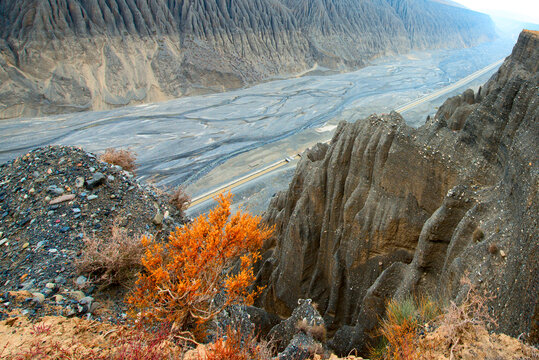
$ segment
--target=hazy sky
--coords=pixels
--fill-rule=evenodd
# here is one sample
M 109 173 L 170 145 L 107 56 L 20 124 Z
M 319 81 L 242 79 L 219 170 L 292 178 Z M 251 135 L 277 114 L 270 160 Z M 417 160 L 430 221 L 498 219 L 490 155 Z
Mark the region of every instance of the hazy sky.
M 460 3 L 473 10 L 489 13 L 493 13 L 496 15 L 506 15 L 506 17 L 512 18 L 523 21 L 539 24 L 539 0 L 456 0 L 456 2 Z

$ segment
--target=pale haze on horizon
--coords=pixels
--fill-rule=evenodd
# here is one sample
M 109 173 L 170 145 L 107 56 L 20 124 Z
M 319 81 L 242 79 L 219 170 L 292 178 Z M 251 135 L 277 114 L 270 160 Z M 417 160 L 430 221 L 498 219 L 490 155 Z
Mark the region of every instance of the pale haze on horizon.
M 510 0 L 512 1 L 504 0 L 455 0 L 459 3 L 473 10 L 474 10 L 498 16 L 502 16 L 525 22 L 531 22 L 539 25 L 539 1 L 535 0 Z

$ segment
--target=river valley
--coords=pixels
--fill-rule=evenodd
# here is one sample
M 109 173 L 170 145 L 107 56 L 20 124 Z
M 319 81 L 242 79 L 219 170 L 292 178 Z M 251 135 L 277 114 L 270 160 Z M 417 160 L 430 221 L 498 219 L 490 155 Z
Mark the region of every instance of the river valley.
M 143 180 L 160 185 L 170 186 L 183 184 L 191 195 L 195 197 L 219 185 L 296 153 L 318 141 L 327 141 L 339 120 L 355 121 L 374 112 L 386 113 L 445 87 L 509 55 L 513 43 L 505 39 L 466 49 L 427 51 L 376 60 L 369 66 L 352 73 L 318 75 L 323 69 L 294 78 L 273 81 L 240 90 L 216 94 L 180 98 L 172 101 L 102 111 L 78 113 L 36 118 L 17 118 L 0 121 L 0 161 L 5 162 L 35 147 L 50 144 L 76 145 L 93 152 L 99 152 L 109 147 L 128 148 L 138 153 L 139 170 L 137 175 Z M 457 94 L 469 87 L 476 88 L 483 83 L 497 70 L 496 66 L 463 86 L 407 110 L 404 116 L 409 125 L 417 127 L 423 124 L 427 115 L 432 114 L 447 97 Z M 287 185 L 293 171 L 293 162 L 272 178 L 263 178 L 241 196 L 245 200 L 255 193 L 260 195 L 259 205 L 252 205 L 254 213 L 262 210 L 271 194 Z M 200 207 L 192 213 L 205 209 Z M 258 194 L 264 188 L 264 195 Z

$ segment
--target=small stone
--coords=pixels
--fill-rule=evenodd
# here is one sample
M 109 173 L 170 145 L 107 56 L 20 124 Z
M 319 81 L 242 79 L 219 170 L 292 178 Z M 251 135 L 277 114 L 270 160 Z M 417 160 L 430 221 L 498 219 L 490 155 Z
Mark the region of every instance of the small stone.
M 54 298 L 54 299 L 56 303 L 60 303 L 63 302 L 64 298 L 63 296 L 58 294 L 59 295 L 55 295 Z
M 67 194 L 58 197 L 50 201 L 49 204 L 52 205 L 60 203 L 67 201 L 73 200 L 75 198 L 75 194 Z
M 67 226 L 60 228 L 59 232 L 61 233 L 65 233 L 70 231 L 71 229 L 71 227 Z
M 1 246 L 7 243 L 8 239 L 6 238 L 2 239 L 0 241 L 0 246 Z
M 55 185 L 51 185 L 53 186 L 49 186 L 47 189 L 48 192 L 56 195 L 60 195 L 64 193 L 64 190 Z
M 35 193 L 35 189 L 33 188 L 32 187 L 29 191 L 30 194 L 34 194 Z
M 86 188 L 90 190 L 95 188 L 99 186 L 105 182 L 106 176 L 99 172 L 96 172 L 92 177 L 90 180 L 86 181 Z
M 79 276 L 76 280 L 76 284 L 81 287 L 83 287 L 86 283 L 88 279 L 84 276 Z
M 46 288 L 50 289 L 54 289 L 56 288 L 56 284 L 54 283 L 48 282 L 50 283 L 46 283 Z
M 502 250 L 500 250 L 499 254 L 500 252 L 500 256 L 505 257 L 506 257 L 506 253 Z
M 83 187 L 84 183 L 84 178 L 82 177 L 77 177 L 75 181 L 75 186 L 76 188 L 80 188 Z
M 97 309 L 101 307 L 100 303 L 98 302 L 92 302 L 90 306 L 89 313 L 94 313 Z
M 85 297 L 87 296 L 81 291 L 71 291 L 70 293 L 69 291 L 69 296 L 73 299 L 77 301 L 79 301 Z
M 108 175 L 107 178 L 107 179 L 109 182 L 113 182 L 115 179 L 116 178 L 112 175 Z
M 33 300 L 38 303 L 41 304 L 43 303 L 45 299 L 45 295 L 41 293 L 37 292 L 33 293 L 32 292 L 33 298 Z
M 96 169 L 94 167 L 90 167 L 89 170 L 89 171 L 93 173 L 93 171 L 94 173 Z
M 27 242 L 23 244 L 22 248 L 23 250 L 27 248 L 29 245 L 29 243 Z
M 164 218 L 163 214 L 160 213 L 162 212 L 158 212 L 154 217 L 152 221 L 153 221 L 154 224 L 158 226 L 162 224 Z
M 93 194 L 92 195 L 88 195 L 87 199 L 89 200 L 93 200 L 98 198 L 98 196 Z
M 81 209 L 79 208 L 73 208 L 72 211 L 77 214 L 78 213 L 82 212 L 81 211 Z
M 22 227 L 29 223 L 31 220 L 31 218 L 25 218 L 17 222 L 18 226 Z
M 57 276 L 54 280 L 55 283 L 58 284 L 65 284 L 66 281 L 64 277 L 60 276 Z
M 44 288 L 42 292 L 45 296 L 47 298 L 51 296 L 51 295 L 55 293 L 55 290 L 47 288 Z
M 68 316 L 68 317 L 76 315 L 77 313 L 73 308 L 72 306 L 69 306 L 66 308 L 67 312 L 66 316 Z
M 94 298 L 90 296 L 87 296 L 79 300 L 79 304 L 84 305 L 89 305 L 93 302 Z

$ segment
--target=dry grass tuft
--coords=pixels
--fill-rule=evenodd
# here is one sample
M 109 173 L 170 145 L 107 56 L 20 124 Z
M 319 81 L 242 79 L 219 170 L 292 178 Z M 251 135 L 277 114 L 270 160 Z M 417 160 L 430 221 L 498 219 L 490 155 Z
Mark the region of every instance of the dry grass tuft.
M 499 249 L 497 245 L 494 243 L 493 243 L 489 245 L 488 249 L 489 253 L 494 255 L 498 253 Z
M 475 229 L 472 235 L 472 237 L 475 242 L 479 242 L 483 240 L 485 235 L 482 229 L 478 227 L 478 228 Z
M 458 305 L 452 301 L 439 321 L 438 326 L 446 331 L 447 335 L 447 343 L 445 344 L 450 350 L 450 358 L 458 345 L 462 337 L 466 335 L 475 325 L 480 326 L 497 326 L 496 320 L 489 314 L 488 310 L 487 301 L 492 299 L 492 297 L 488 297 L 480 294 L 468 278 L 463 278 L 460 283 L 467 288 L 466 294 L 460 305 Z
M 117 284 L 122 285 L 129 285 L 134 279 L 136 274 L 142 267 L 141 259 L 144 253 L 144 247 L 139 236 L 130 236 L 126 228 L 122 228 L 115 224 L 112 228 L 110 237 L 104 239 L 93 236 L 84 236 L 83 241 L 85 246 L 82 252 L 81 257 L 76 260 L 75 265 L 79 273 L 86 274 L 104 287 Z
M 106 149 L 104 154 L 100 156 L 100 160 L 109 163 L 109 164 L 121 166 L 126 171 L 134 172 L 137 166 L 135 162 L 136 160 L 136 155 L 133 151 L 125 150 L 117 150 L 113 148 Z
M 314 339 L 319 341 L 321 342 L 325 342 L 327 333 L 327 331 L 324 325 L 309 325 L 306 319 L 304 319 L 299 321 L 296 325 L 296 328 L 301 331 L 307 334 L 310 334 Z
M 175 207 L 176 209 L 182 213 L 187 209 L 191 201 L 191 198 L 180 185 L 170 192 L 169 199 L 169 203 Z

